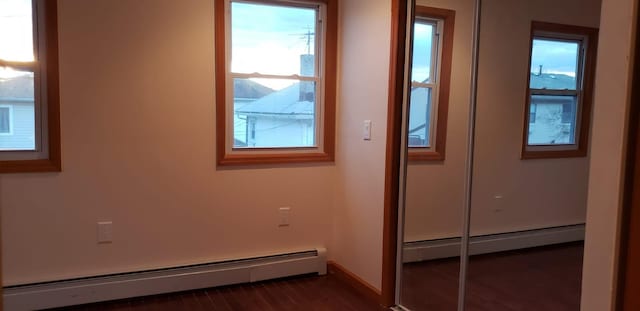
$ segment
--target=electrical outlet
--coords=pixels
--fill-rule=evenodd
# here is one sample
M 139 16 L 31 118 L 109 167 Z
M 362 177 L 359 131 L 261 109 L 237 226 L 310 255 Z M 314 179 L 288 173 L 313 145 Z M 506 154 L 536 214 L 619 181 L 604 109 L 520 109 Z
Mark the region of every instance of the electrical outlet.
M 279 210 L 279 214 L 280 218 L 279 227 L 285 227 L 290 225 L 290 212 L 291 208 L 289 207 L 280 207 Z
M 111 221 L 106 221 L 104 222 L 98 222 L 97 225 L 97 242 L 100 243 L 111 243 L 113 239 L 113 230 L 112 225 L 113 225 Z

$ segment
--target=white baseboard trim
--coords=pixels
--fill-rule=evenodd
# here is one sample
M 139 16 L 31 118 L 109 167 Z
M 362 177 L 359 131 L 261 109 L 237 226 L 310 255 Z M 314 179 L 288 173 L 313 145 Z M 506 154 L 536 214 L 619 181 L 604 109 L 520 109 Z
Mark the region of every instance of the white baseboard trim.
M 103 276 L 30 285 L 25 285 L 8 287 L 3 289 L 4 310 L 11 311 L 32 310 L 67 306 L 134 297 L 174 292 L 259 281 L 297 275 L 316 273 L 322 275 L 326 274 L 326 249 L 318 248 L 314 250 L 263 257 L 211 263 L 149 271 Z
M 585 224 L 574 225 L 523 231 L 471 237 L 470 241 L 469 250 L 470 255 L 474 255 L 505 251 L 534 247 L 579 241 L 584 240 L 585 230 Z M 449 238 L 445 239 L 411 242 L 405 243 L 403 249 L 403 261 L 405 263 L 459 256 L 460 252 L 460 238 Z

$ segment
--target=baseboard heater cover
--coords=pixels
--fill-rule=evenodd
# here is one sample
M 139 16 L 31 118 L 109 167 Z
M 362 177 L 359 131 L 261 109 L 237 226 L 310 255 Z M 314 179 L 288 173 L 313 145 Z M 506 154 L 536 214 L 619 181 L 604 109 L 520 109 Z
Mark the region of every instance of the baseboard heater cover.
M 584 240 L 585 232 L 585 225 L 583 224 L 565 226 L 522 231 L 516 232 L 477 236 L 470 238 L 469 251 L 470 255 L 476 255 L 527 248 L 557 244 L 580 241 Z M 460 256 L 460 238 L 448 238 L 446 239 L 430 240 L 404 243 L 403 248 L 403 261 L 404 263 L 446 258 Z
M 37 284 L 6 287 L 3 291 L 4 305 L 4 310 L 9 311 L 34 310 L 84 304 L 112 300 L 190 290 L 243 283 L 247 283 L 298 275 L 317 273 L 321 275 L 326 274 L 326 248 L 317 248 L 313 250 L 269 256 L 210 263 L 148 271 L 127 273 Z

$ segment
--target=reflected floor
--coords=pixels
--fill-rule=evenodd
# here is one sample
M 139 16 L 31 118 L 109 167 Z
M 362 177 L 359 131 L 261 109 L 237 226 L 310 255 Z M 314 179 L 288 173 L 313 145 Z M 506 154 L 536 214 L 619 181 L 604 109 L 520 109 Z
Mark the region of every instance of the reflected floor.
M 579 310 L 580 300 L 583 248 L 583 243 L 565 244 L 475 256 L 471 257 L 468 274 L 466 310 L 473 311 L 535 311 L 541 310 L 550 311 L 560 310 L 573 311 Z M 441 311 L 456 310 L 459 263 L 459 258 L 405 264 L 403 273 L 402 302 L 408 308 L 415 311 L 426 310 Z

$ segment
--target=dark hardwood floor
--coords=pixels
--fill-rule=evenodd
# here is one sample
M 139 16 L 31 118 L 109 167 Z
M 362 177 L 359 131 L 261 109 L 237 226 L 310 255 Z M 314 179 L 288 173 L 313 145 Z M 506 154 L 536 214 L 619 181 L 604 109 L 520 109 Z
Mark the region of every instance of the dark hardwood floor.
M 566 244 L 475 256 L 471 257 L 468 273 L 466 311 L 580 311 L 580 302 L 583 244 L 579 243 Z M 444 259 L 425 262 L 405 264 L 403 274 L 402 303 L 413 311 L 429 310 L 440 311 L 456 310 L 459 259 Z
M 144 297 L 57 309 L 55 310 L 116 310 L 131 311 L 180 310 L 199 311 L 210 310 L 223 311 L 258 310 L 262 311 L 325 310 L 366 311 L 383 309 L 332 275 L 324 276 L 304 276 L 271 281 L 190 291 L 186 292 Z
M 404 264 L 403 269 L 401 296 L 401 301 L 403 306 L 415 311 L 431 310 L 440 311 L 457 310 L 458 289 L 460 260 L 457 258 L 444 259 Z
M 583 245 L 578 243 L 559 245 L 475 256 L 471 258 L 468 274 L 466 311 L 579 311 Z M 137 298 L 65 308 L 64 310 L 146 310 L 219 310 L 223 311 L 258 310 L 323 310 L 352 311 L 383 310 L 380 306 L 330 274 L 326 276 L 304 276 L 271 281 L 190 291 L 186 292 Z M 459 263 L 459 259 L 445 259 L 425 262 L 404 264 L 402 298 L 404 305 L 414 311 L 443 311 L 456 310 Z

